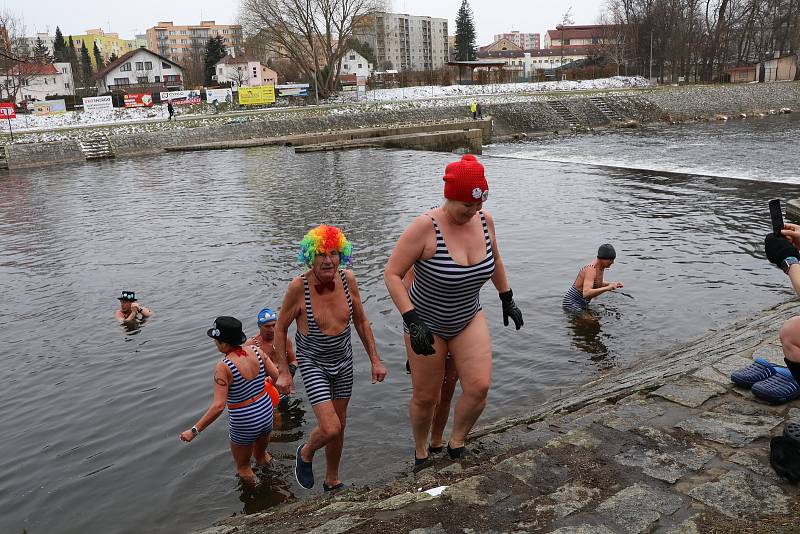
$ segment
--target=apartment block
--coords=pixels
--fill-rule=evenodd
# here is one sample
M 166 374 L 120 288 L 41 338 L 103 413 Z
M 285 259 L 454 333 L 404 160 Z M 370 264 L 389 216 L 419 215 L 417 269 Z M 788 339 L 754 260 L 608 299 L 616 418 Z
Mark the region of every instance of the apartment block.
M 242 29 L 240 25 L 225 25 L 217 24 L 213 21 L 201 21 L 199 25 L 176 25 L 171 21 L 164 21 L 146 30 L 146 41 L 148 49 L 179 63 L 197 57 L 202 57 L 206 43 L 210 38 L 219 36 L 223 38 L 226 50 L 232 55 L 243 47 Z
M 129 40 L 121 38 L 117 33 L 109 32 L 105 32 L 100 28 L 86 30 L 86 33 L 81 35 L 72 35 L 73 41 L 79 58 L 80 56 L 80 50 L 84 43 L 88 50 L 92 68 L 96 70 L 97 68 L 93 51 L 94 44 L 97 44 L 104 62 L 108 63 L 112 55 L 119 57 L 132 50 Z M 66 40 L 69 36 L 65 35 Z
M 381 12 L 371 15 L 362 17 L 355 25 L 354 36 L 368 43 L 374 49 L 377 63 L 375 68 L 381 70 L 391 69 L 398 70 L 435 70 L 443 67 L 448 62 L 448 19 Z
M 539 33 L 527 33 L 516 31 L 512 31 L 507 33 L 498 34 L 494 36 L 494 42 L 499 41 L 502 39 L 506 39 L 512 42 L 518 46 L 523 50 L 537 50 L 541 48 L 540 35 Z

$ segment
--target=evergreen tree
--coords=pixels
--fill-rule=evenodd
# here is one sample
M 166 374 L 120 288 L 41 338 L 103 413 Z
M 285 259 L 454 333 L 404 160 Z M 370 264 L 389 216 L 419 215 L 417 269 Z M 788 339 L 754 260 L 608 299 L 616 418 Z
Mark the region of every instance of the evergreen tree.
M 215 73 L 215 66 L 226 54 L 223 37 L 217 36 L 209 39 L 206 44 L 204 58 L 205 85 L 212 85 L 212 77 Z
M 73 74 L 75 85 L 83 86 L 81 78 L 80 64 L 78 58 L 74 42 L 72 36 L 70 35 L 67 40 L 67 44 L 65 53 L 66 55 L 66 61 L 70 63 Z
M 111 63 L 117 60 L 118 58 L 118 57 L 115 52 L 112 52 L 111 56 L 109 58 L 109 63 Z
M 37 37 L 32 53 L 33 61 L 43 64 L 48 64 L 53 62 L 53 58 L 50 54 L 49 50 L 42 40 L 38 37 Z
M 93 54 L 95 65 L 95 70 L 98 71 L 102 69 L 105 66 L 101 51 L 98 46 L 96 40 L 93 45 Z
M 456 17 L 456 31 L 455 36 L 456 58 L 459 61 L 473 61 L 477 59 L 476 34 L 472 11 L 467 0 L 463 0 Z
M 84 85 L 89 81 L 92 75 L 92 66 L 91 61 L 88 50 L 84 41 L 81 47 L 81 55 L 80 60 L 82 76 Z
M 53 46 L 54 50 L 54 60 L 57 62 L 67 62 L 68 58 L 65 40 L 64 41 L 63 35 L 58 25 L 55 32 L 55 37 Z

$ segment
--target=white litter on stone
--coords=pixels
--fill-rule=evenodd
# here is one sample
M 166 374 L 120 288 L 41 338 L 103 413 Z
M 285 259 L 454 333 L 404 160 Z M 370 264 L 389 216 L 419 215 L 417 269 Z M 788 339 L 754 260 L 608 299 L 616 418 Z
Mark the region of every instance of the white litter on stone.
M 424 491 L 426 493 L 434 497 L 436 497 L 440 495 L 448 486 L 441 486 L 433 488 Z

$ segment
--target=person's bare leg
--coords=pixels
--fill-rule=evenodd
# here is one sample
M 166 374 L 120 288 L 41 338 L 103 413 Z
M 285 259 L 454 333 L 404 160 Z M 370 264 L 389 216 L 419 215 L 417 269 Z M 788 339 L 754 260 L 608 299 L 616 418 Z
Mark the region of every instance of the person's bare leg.
M 349 398 L 342 398 L 340 399 L 334 399 L 333 404 L 341 425 L 341 430 L 337 437 L 328 442 L 325 447 L 326 465 L 326 471 L 324 483 L 330 487 L 340 483 L 339 474 L 339 470 L 344 441 L 347 407 L 349 402 Z
M 332 440 L 336 439 L 342 430 L 340 421 L 335 409 L 333 401 L 326 401 L 312 406 L 317 419 L 318 425 L 311 432 L 308 439 L 300 451 L 301 457 L 305 462 L 311 462 L 316 451 L 324 447 Z
M 445 373 L 440 394 L 440 399 L 435 411 L 431 428 L 430 445 L 433 448 L 439 448 L 444 446 L 443 434 L 449 418 L 451 403 L 458 379 L 458 374 L 452 358 L 446 358 L 445 365 Z
M 238 445 L 230 441 L 230 447 L 238 474 L 244 482 L 251 484 L 256 484 L 256 478 L 251 466 L 250 461 L 253 450 L 253 445 Z
M 780 338 L 785 359 L 795 362 L 800 362 L 800 316 L 787 320 L 782 326 L 780 330 Z
M 454 448 L 462 447 L 469 432 L 484 409 L 491 381 L 492 358 L 491 351 L 491 341 L 485 316 L 481 310 L 465 329 L 454 338 L 449 341 L 448 345 L 457 370 L 462 392 L 456 404 L 453 428 L 450 440 L 450 446 Z
M 270 438 L 270 432 L 257 438 L 252 447 L 252 453 L 255 460 L 256 464 L 262 467 L 266 466 L 272 462 L 272 456 L 266 450 L 269 444 Z
M 442 382 L 444 377 L 445 359 L 448 350 L 446 343 L 434 335 L 434 341 L 435 355 L 418 355 L 411 349 L 409 336 L 406 334 L 404 338 L 411 371 L 411 376 L 413 388 L 409 411 L 413 436 L 415 444 L 415 457 L 421 459 L 428 457 L 427 445 L 435 409 L 440 397 Z

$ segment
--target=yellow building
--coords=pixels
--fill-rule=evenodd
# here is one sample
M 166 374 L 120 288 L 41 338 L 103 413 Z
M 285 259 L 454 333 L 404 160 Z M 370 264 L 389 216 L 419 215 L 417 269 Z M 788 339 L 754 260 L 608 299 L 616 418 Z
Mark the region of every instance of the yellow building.
M 134 48 L 131 40 L 121 39 L 117 33 L 107 33 L 98 28 L 86 30 L 86 34 L 82 35 L 71 35 L 79 58 L 81 48 L 84 42 L 89 53 L 93 69 L 98 70 L 92 48 L 96 42 L 106 65 L 113 53 L 116 57 L 120 57 Z M 64 39 L 68 39 L 67 35 Z

